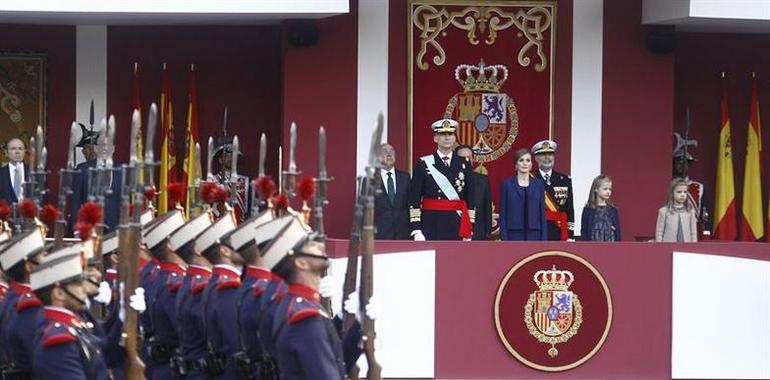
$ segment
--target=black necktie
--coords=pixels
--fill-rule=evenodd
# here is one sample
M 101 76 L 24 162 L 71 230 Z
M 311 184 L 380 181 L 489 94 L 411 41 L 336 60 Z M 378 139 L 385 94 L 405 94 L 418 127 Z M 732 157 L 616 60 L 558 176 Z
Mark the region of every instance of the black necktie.
M 391 204 L 393 204 L 394 203 L 396 194 L 395 193 L 395 186 L 394 181 L 392 176 L 392 172 L 387 172 L 387 191 Z
M 545 182 L 549 185 L 551 184 L 550 179 L 550 174 L 544 174 L 544 178 Z

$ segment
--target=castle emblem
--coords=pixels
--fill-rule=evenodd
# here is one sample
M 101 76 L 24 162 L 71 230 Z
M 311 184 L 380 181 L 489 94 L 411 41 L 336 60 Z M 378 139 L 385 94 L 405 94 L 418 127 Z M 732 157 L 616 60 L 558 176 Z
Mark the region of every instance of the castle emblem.
M 518 130 L 518 116 L 513 99 L 500 90 L 508 78 L 508 69 L 503 65 L 493 65 L 487 66 L 483 60 L 477 65 L 461 64 L 455 68 L 455 78 L 462 87 L 464 91 L 454 95 L 449 101 L 444 116 L 458 121 L 460 125 L 457 132 L 458 143 L 471 146 L 474 152 L 474 161 L 481 163 L 494 161 L 509 151 L 516 138 Z
M 524 320 L 530 334 L 542 343 L 551 344 L 547 352 L 550 357 L 556 357 L 559 353 L 554 345 L 566 342 L 577 333 L 583 321 L 582 316 L 582 308 L 577 294 L 568 289 L 574 281 L 574 275 L 569 271 L 556 269 L 555 264 L 551 270 L 541 270 L 536 272 L 533 278 L 539 289 L 531 294 L 524 308 Z

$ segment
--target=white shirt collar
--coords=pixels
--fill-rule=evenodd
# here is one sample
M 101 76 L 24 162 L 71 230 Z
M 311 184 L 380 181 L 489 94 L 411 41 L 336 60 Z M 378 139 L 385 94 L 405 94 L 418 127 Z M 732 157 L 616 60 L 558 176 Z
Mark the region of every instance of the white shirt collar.
M 443 160 L 443 157 L 448 157 L 449 159 L 450 162 L 453 156 L 453 152 L 450 151 L 450 153 L 446 155 L 444 154 L 439 150 L 437 150 L 437 153 L 439 157 Z
M 548 171 L 541 170 L 539 169 L 541 176 L 544 177 L 547 175 L 551 176 L 552 174 L 552 169 Z

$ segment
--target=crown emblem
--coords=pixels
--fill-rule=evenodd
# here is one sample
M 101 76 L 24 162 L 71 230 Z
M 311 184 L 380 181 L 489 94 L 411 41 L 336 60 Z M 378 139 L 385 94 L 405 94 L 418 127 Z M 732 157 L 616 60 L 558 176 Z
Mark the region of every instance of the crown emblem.
M 455 74 L 456 79 L 466 92 L 481 91 L 500 92 L 500 89 L 508 77 L 508 70 L 505 66 L 500 64 L 487 66 L 482 59 L 478 65 L 474 65 L 462 64 L 456 67 Z
M 541 291 L 546 290 L 566 291 L 573 282 L 574 278 L 573 274 L 569 271 L 563 270 L 557 270 L 555 265 L 553 265 L 551 270 L 543 270 L 537 271 L 533 277 L 534 282 L 536 283 Z

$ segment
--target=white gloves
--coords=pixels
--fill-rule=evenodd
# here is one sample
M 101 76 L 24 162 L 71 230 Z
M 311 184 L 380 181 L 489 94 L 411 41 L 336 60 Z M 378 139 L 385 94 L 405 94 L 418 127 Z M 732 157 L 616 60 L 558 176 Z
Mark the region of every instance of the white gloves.
M 356 319 L 360 322 L 362 321 L 362 317 L 358 292 L 357 291 L 350 294 L 347 300 L 344 301 L 344 309 L 347 313 L 356 315 Z M 373 320 L 376 319 L 377 311 L 376 303 L 374 302 L 375 298 L 373 295 L 369 300 L 369 301 L 365 308 L 367 317 Z
M 109 285 L 106 281 L 102 281 L 99 286 L 98 290 L 98 294 L 94 297 L 94 301 L 98 302 L 105 305 L 110 305 L 112 298 L 112 291 Z
M 412 234 L 414 241 L 426 241 L 426 239 L 424 235 L 421 231 L 418 230 L 418 231 Z
M 137 287 L 134 292 L 134 294 L 129 297 L 129 305 L 132 309 L 141 314 L 146 310 L 145 291 L 142 287 Z M 121 322 L 125 322 L 125 306 L 123 302 L 124 287 L 124 283 L 121 281 L 119 288 L 120 297 L 119 318 Z
M 147 308 L 145 298 L 145 290 L 141 287 L 137 287 L 133 295 L 129 297 L 129 306 L 133 309 L 139 313 L 143 313 Z
M 323 298 L 332 298 L 334 291 L 334 282 L 332 277 L 327 275 L 320 280 L 318 292 Z

